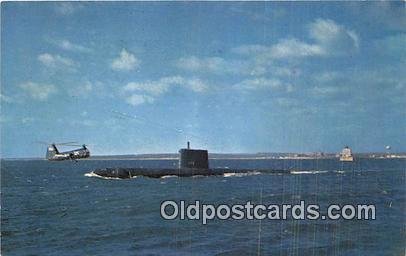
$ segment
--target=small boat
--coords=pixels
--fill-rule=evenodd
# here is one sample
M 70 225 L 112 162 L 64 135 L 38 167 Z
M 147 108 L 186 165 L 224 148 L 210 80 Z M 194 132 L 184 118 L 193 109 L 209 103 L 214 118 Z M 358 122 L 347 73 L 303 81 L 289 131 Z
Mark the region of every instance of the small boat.
M 353 162 L 354 160 L 353 153 L 352 155 L 352 150 L 347 146 L 341 151 L 340 156 L 340 161 L 345 162 Z

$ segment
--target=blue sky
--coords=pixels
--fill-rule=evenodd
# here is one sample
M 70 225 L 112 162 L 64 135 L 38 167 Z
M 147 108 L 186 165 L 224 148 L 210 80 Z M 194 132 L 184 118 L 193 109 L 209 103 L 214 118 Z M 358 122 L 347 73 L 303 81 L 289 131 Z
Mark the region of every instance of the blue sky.
M 194 147 L 206 148 L 213 152 L 313 152 L 318 151 L 337 152 L 345 145 L 350 145 L 356 152 L 384 151 L 385 145 L 391 145 L 394 151 L 406 151 L 406 81 L 405 77 L 406 51 L 406 8 L 404 2 L 346 2 L 342 3 L 296 2 L 99 2 L 3 2 L 1 6 L 1 156 L 6 157 L 44 156 L 45 148 L 35 141 L 59 142 L 72 140 L 93 145 L 91 149 L 93 154 L 123 154 L 175 152 L 189 139 Z

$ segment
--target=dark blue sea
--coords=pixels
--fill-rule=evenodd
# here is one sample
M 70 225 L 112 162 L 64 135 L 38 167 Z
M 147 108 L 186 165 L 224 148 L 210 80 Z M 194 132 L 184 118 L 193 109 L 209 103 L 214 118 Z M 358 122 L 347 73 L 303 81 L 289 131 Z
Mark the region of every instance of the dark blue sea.
M 177 167 L 177 161 L 167 160 L 128 160 L 124 161 L 90 160 L 75 162 L 20 161 L 2 160 L 1 165 L 1 255 L 8 255 L 380 255 L 405 255 L 406 235 L 406 180 L 406 159 L 358 159 L 353 163 L 341 163 L 336 160 L 211 160 L 211 167 L 229 167 L 231 172 L 236 168 L 297 170 L 292 173 L 280 174 L 255 173 L 244 175 L 235 175 L 181 178 L 177 177 L 155 179 L 139 177 L 126 180 L 104 179 L 84 176 L 95 168 L 116 167 Z M 177 201 L 182 200 L 216 204 L 233 204 L 246 202 L 270 204 L 297 203 L 302 199 L 309 203 L 318 203 L 322 207 L 331 204 L 376 204 L 376 220 L 213 220 L 204 225 L 199 220 L 163 220 L 160 215 L 160 202 L 170 199 Z

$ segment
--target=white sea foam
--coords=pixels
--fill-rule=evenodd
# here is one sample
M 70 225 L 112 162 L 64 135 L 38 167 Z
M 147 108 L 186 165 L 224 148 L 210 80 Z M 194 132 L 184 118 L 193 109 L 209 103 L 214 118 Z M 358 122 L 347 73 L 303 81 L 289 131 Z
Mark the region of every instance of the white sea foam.
M 162 179 L 172 178 L 176 178 L 179 176 L 175 175 L 165 175 L 160 178 Z
M 193 175 L 192 178 L 201 178 L 205 177 L 205 175 Z
M 252 172 L 238 173 L 234 172 L 224 173 L 223 176 L 226 177 L 242 177 L 246 176 L 257 175 L 261 174 L 261 172 L 255 171 L 250 171 Z
M 89 172 L 91 173 L 85 173 L 84 176 L 88 177 L 92 177 L 104 179 L 109 180 L 121 180 L 121 178 L 113 177 L 107 177 L 99 175 L 93 172 Z M 137 176 L 133 176 L 130 178 L 137 178 Z
M 326 173 L 329 171 L 292 171 L 289 173 L 294 174 L 317 174 Z

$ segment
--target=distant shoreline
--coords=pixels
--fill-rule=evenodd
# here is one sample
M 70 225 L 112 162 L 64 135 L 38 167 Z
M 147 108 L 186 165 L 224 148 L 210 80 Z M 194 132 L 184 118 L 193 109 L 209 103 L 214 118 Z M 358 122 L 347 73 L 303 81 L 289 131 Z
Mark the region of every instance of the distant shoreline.
M 216 160 L 268 160 L 272 159 L 277 160 L 300 160 L 323 159 L 334 159 L 340 157 L 336 154 L 330 153 L 251 153 L 253 154 L 245 153 L 237 153 L 233 154 L 221 153 L 209 153 L 209 159 Z M 82 159 L 79 161 L 100 160 L 178 160 L 179 158 L 178 154 L 174 154 L 170 153 L 166 154 L 149 154 L 127 155 L 96 155 L 86 159 Z M 354 153 L 354 158 L 389 159 L 402 159 L 406 158 L 406 153 L 384 153 L 381 152 L 377 153 Z M 45 158 L 33 157 L 25 157 L 21 158 L 1 158 L 1 160 L 9 161 L 16 160 L 24 161 L 35 160 L 46 160 Z

